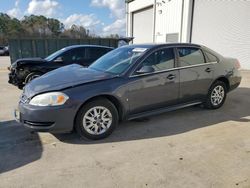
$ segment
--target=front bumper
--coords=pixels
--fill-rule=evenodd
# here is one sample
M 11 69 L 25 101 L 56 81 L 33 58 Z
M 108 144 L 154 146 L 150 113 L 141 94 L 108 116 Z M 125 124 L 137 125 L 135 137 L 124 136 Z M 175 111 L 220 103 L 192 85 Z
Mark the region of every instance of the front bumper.
M 18 79 L 18 75 L 17 75 L 15 70 L 10 70 L 8 83 L 12 84 L 16 86 L 20 86 L 23 85 L 23 81 L 19 78 Z
M 22 124 L 26 127 L 35 131 L 43 132 L 60 133 L 65 133 L 73 131 L 75 112 L 74 108 L 69 105 L 65 105 L 53 107 L 49 107 L 33 106 L 26 103 L 19 102 L 18 109 L 16 110 L 15 111 L 14 115 L 17 121 Z

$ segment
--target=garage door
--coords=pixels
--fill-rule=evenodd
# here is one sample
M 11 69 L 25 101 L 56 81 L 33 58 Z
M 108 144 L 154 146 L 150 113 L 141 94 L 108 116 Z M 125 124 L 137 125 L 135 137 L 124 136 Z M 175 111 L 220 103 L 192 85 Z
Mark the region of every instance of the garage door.
M 194 9 L 193 23 L 192 36 L 191 40 L 195 43 L 203 44 L 211 48 L 225 56 L 233 57 L 238 58 L 241 63 L 242 68 L 250 69 L 250 1 L 236 0 L 212 0 L 195 0 Z
M 153 7 L 149 7 L 151 8 L 144 9 L 133 13 L 133 35 L 134 39 L 133 42 L 136 43 L 142 43 L 153 42 Z

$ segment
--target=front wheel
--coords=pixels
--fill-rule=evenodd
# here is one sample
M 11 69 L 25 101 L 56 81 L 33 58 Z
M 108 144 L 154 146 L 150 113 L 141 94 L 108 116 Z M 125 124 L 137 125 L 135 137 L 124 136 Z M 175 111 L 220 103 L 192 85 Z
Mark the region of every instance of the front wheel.
M 78 113 L 76 118 L 75 127 L 77 132 L 81 137 L 85 137 L 89 139 L 95 140 L 102 139 L 110 135 L 114 130 L 118 123 L 118 113 L 116 108 L 113 103 L 106 99 L 98 99 L 94 101 L 92 101 L 83 106 Z
M 206 108 L 211 109 L 217 109 L 221 107 L 224 103 L 227 95 L 227 91 L 225 83 L 221 81 L 216 81 L 210 88 L 204 105 L 205 105 Z

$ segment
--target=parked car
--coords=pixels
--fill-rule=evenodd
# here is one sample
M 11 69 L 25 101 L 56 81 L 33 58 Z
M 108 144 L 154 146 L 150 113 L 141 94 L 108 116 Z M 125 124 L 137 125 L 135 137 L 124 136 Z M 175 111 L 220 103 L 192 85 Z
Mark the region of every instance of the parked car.
M 9 46 L 5 46 L 4 48 L 5 52 L 5 55 L 8 56 L 9 56 Z
M 238 60 L 231 58 L 226 58 L 204 46 L 192 44 L 181 44 L 142 45 L 131 45 L 118 48 L 110 52 L 99 59 L 86 69 L 80 65 L 73 65 L 61 68 L 46 74 L 39 78 L 34 80 L 27 85 L 22 93 L 18 108 L 15 112 L 15 118 L 25 126 L 36 131 L 46 131 L 54 133 L 58 133 L 69 132 L 75 129 L 80 136 L 92 139 L 101 139 L 106 137 L 112 133 L 119 121 L 139 118 L 199 104 L 203 104 L 207 108 L 212 109 L 216 109 L 221 107 L 225 101 L 227 93 L 239 86 L 241 81 L 240 66 Z
M 66 65 L 73 64 L 79 64 L 85 67 L 89 66 L 92 63 L 100 57 L 113 49 L 113 48 L 109 47 L 92 45 L 73 45 L 75 46 L 70 46 L 62 49 L 50 55 L 44 59 L 40 58 L 30 58 L 20 59 L 15 62 L 10 66 L 9 71 L 10 69 L 9 78 L 9 83 L 14 85 L 21 89 L 29 82 L 34 79 L 50 71 Z
M 7 46 L 0 46 L 0 54 L 1 56 L 5 55 L 9 55 L 9 51 Z

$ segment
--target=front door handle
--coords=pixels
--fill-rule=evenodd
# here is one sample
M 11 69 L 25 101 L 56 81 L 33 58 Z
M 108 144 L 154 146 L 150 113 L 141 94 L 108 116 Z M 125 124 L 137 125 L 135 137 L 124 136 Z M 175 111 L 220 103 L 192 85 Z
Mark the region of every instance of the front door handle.
M 167 76 L 167 79 L 172 80 L 176 77 L 175 75 L 171 74 Z
M 204 70 L 208 73 L 210 73 L 212 71 L 211 68 L 209 68 L 209 67 Z

